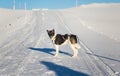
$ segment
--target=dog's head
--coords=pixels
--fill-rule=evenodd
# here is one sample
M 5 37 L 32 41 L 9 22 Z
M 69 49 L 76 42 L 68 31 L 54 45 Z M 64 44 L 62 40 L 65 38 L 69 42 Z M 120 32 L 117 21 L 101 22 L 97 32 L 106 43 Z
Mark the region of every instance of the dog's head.
M 55 30 L 53 29 L 51 30 L 47 30 L 47 32 L 50 38 L 52 38 L 55 34 Z

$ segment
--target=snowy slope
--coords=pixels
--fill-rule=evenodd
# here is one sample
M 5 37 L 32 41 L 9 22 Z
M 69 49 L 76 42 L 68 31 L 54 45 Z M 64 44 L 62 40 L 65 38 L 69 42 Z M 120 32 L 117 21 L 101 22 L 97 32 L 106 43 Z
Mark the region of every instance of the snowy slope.
M 120 28 L 119 24 L 120 26 L 120 3 L 104 4 L 104 3 L 102 4 L 97 4 L 83 5 L 76 9 L 73 9 L 67 10 L 69 14 L 76 14 L 76 17 L 80 17 L 79 18 L 82 24 L 83 25 L 90 29 L 91 30 L 104 35 L 110 38 L 120 42 L 120 35 L 118 34 L 120 34 L 119 30 Z M 70 12 L 72 13 L 69 13 Z
M 83 21 L 86 21 L 85 23 L 87 23 L 87 21 L 83 19 L 81 17 L 83 14 L 83 18 L 84 18 L 84 14 L 75 13 L 76 11 L 78 12 L 78 9 L 71 9 L 67 10 L 59 10 L 61 11 L 46 10 L 32 11 L 28 11 L 26 15 L 24 15 L 24 11 L 16 12 L 15 15 L 13 17 L 11 16 L 2 15 L 3 18 L 7 18 L 2 20 L 6 21 L 7 22 L 5 23 L 0 22 L 1 29 L 0 30 L 0 35 L 2 38 L 0 40 L 3 43 L 0 43 L 0 76 L 116 76 L 115 73 L 120 72 L 120 69 L 117 67 L 109 65 L 109 64 L 113 63 L 115 65 L 119 66 L 119 56 L 118 52 L 120 51 L 110 53 L 105 49 L 109 49 L 109 47 L 107 44 L 111 44 L 110 48 L 114 48 L 113 46 L 119 50 L 119 46 L 118 48 L 119 42 L 113 40 L 105 35 L 99 34 L 99 32 L 93 31 L 85 26 L 83 25 Z M 56 33 L 66 34 L 67 33 L 72 33 L 77 34 L 80 40 L 81 47 L 82 47 L 79 51 L 79 53 L 78 58 L 72 58 L 73 53 L 69 45 L 61 46 L 60 48 L 60 52 L 58 57 L 53 57 L 55 53 L 54 45 L 49 38 L 46 31 L 48 29 L 53 29 L 53 27 L 56 31 Z M 4 28 L 5 29 L 4 23 L 6 24 L 11 24 L 9 27 L 11 28 L 3 31 L 6 33 L 3 36 L 2 32 L 3 33 L 2 29 Z M 117 57 L 116 62 L 114 62 L 114 57 L 115 53 Z M 85 8 L 81 7 L 80 6 L 79 10 L 84 11 Z M 108 57 L 110 54 L 112 58 L 104 57 L 105 53 Z M 103 47 L 104 46 L 107 48 L 99 49 L 99 46 Z M 12 15 L 14 14 L 10 9 L 9 13 Z M 17 21 L 13 21 L 18 17 L 20 17 Z M 6 13 L 7 15 L 8 11 L 6 9 L 4 13 Z M 113 60 L 112 61 L 108 61 L 103 59 Z M 5 20 L 7 19 L 11 19 L 7 21 Z M 9 30 L 13 31 L 9 33 Z M 104 45 L 100 43 L 104 42 Z M 3 12 L 3 8 L 1 11 Z M 14 23 L 14 28 L 13 26 Z
M 120 72 L 120 69 L 117 67 L 120 67 L 120 53 L 119 55 L 120 49 L 120 34 L 119 28 L 120 30 L 120 5 L 119 3 L 117 4 L 99 4 L 83 5 L 80 7 L 76 9 L 72 9 L 64 10 L 63 14 L 67 24 L 68 24 L 69 28 L 71 28 L 74 33 L 78 32 L 77 35 L 78 33 L 81 39 L 95 54 L 95 55 L 101 59 L 115 71 L 118 72 Z M 72 28 L 76 28 L 77 29 L 72 29 Z M 72 20 L 73 18 L 74 20 L 74 21 Z M 71 20 L 70 18 L 71 16 Z M 81 31 L 79 32 L 77 31 Z

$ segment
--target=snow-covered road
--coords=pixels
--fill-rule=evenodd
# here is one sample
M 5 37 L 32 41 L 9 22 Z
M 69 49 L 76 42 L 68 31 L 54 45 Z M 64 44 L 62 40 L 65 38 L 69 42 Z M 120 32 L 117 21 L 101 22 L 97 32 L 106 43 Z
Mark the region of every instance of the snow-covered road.
M 77 34 L 80 40 L 81 40 L 79 33 L 82 30 L 77 30 L 81 27 L 82 23 L 79 22 L 78 25 L 81 25 L 77 28 L 74 28 L 74 25 L 72 26 L 69 25 L 67 17 L 65 17 L 61 11 L 51 11 L 39 10 L 41 11 L 36 11 L 28 12 L 26 16 L 25 15 L 24 23 L 18 22 L 17 24 L 25 26 L 23 27 L 22 27 L 18 30 L 17 31 L 12 33 L 12 35 L 7 38 L 0 46 L 0 76 L 115 76 L 114 71 L 108 66 L 100 59 L 91 52 L 93 51 L 90 50 L 80 41 L 82 47 L 79 51 L 79 53 L 78 58 L 73 58 L 71 57 L 73 53 L 71 47 L 70 49 L 69 45 L 61 46 L 60 48 L 60 52 L 58 57 L 53 57 L 53 56 L 55 53 L 54 45 L 52 43 L 47 34 L 46 30 L 49 29 L 53 29 L 53 27 L 56 31 L 56 33 L 66 34 L 67 33 L 72 33 Z M 75 18 L 71 19 L 74 20 L 74 19 Z

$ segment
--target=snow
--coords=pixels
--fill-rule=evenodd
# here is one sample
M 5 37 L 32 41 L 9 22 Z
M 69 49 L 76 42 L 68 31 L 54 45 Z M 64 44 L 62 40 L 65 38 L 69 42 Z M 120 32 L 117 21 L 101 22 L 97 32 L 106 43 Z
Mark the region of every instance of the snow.
M 83 5 L 77 8 L 73 8 L 61 10 L 43 10 L 27 11 L 26 15 L 25 16 L 24 11 L 20 10 L 16 10 L 0 9 L 0 18 L 1 16 L 0 23 L 0 72 L 0 76 L 116 76 L 120 74 L 120 53 L 120 46 L 119 48 L 120 42 L 120 35 L 119 37 L 120 31 L 119 32 L 120 25 L 120 16 L 120 4 L 118 3 L 116 4 L 99 4 Z M 76 34 L 79 38 L 81 47 L 83 48 L 79 49 L 79 54 L 77 58 L 72 58 L 73 52 L 69 44 L 60 47 L 60 52 L 58 57 L 54 57 L 55 52 L 55 48 L 54 45 L 49 38 L 46 31 L 48 29 L 52 29 L 54 28 L 56 32 L 57 33 L 66 34 L 66 33 L 70 34 L 71 33 Z

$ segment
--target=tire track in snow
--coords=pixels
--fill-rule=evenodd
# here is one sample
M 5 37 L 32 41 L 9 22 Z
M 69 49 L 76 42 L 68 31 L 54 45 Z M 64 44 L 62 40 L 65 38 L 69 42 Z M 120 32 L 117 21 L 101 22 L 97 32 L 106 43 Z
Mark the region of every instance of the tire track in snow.
M 0 55 L 1 56 L 3 57 L 0 57 L 1 61 L 0 66 L 2 66 L 2 68 L 0 68 L 0 74 L 3 74 L 3 76 L 5 71 L 6 73 L 7 71 L 8 75 L 13 75 L 14 73 L 15 70 L 16 72 L 16 69 L 14 69 L 18 66 L 16 65 L 19 64 L 18 62 L 23 60 L 20 60 L 23 58 L 19 58 L 19 56 L 21 53 L 20 49 L 21 47 L 25 48 L 24 44 L 27 39 L 28 41 L 30 37 L 32 32 L 31 30 L 33 29 L 31 25 L 33 24 L 29 25 L 30 28 L 28 30 L 27 26 L 28 28 L 28 24 L 25 25 L 25 26 L 17 31 L 16 32 L 15 34 L 10 37 L 11 38 L 7 40 L 10 41 L 7 45 L 3 45 L 5 46 L 1 48 L 4 50 L 6 50 L 1 54 Z M 13 71 L 14 72 L 9 72 L 8 70 L 9 70 Z M 7 63 L 10 63 L 6 65 L 6 62 L 7 60 Z M 4 63 L 5 63 L 6 67 L 5 65 L 4 67 Z M 7 58 L 11 57 L 10 58 L 10 59 Z M 18 63 L 16 63 L 13 62 L 17 62 Z M 15 63 L 14 64 L 13 64 L 11 63 Z M 15 36 L 15 40 L 14 38 Z M 24 52 L 23 53 L 24 55 Z M 15 60 L 16 59 L 18 60 Z M 13 65 L 10 65 L 11 64 Z
M 83 59 L 90 72 L 91 71 L 90 73 L 93 75 L 94 75 L 94 76 L 99 75 L 101 74 L 101 71 L 95 65 L 93 62 L 91 62 L 91 60 L 89 59 L 85 53 L 84 55 L 86 55 L 87 60 L 88 59 L 88 61 L 87 62 L 85 58 L 82 59 Z M 61 25 L 63 25 L 63 28 L 65 26 L 65 27 L 68 30 L 69 33 L 72 33 L 71 29 L 68 26 L 65 22 L 61 16 L 62 16 L 60 13 L 60 12 L 57 12 L 56 15 L 58 17 L 58 19 L 60 21 Z M 97 73 L 96 73 L 96 70 L 97 70 Z M 90 61 L 88 62 L 88 61 Z M 84 51 L 83 51 L 84 52 Z
M 2 50 L 0 54 L 0 59 L 2 59 L 3 60 L 5 58 L 5 56 L 8 56 L 10 53 L 14 53 L 14 51 L 20 44 L 23 44 L 25 40 L 27 40 L 30 37 L 31 34 L 31 31 L 29 30 L 25 33 L 21 35 L 26 35 L 26 36 L 24 36 L 24 39 L 21 40 L 22 36 L 20 35 L 20 37 L 19 36 L 15 40 L 12 35 L 12 39 L 10 40 L 10 42 L 2 47 L 1 49 Z M 17 33 L 14 36 L 16 35 L 17 36 L 19 34 L 19 32 Z M 29 33 L 28 35 L 27 33 Z M 25 27 L 26 28 L 26 27 Z M 22 30 L 22 29 L 21 30 Z M 26 34 L 27 34 L 27 35 Z M 10 47 L 10 48 L 9 48 Z
M 88 54 L 84 53 L 85 57 L 89 60 L 86 60 L 84 57 L 83 59 L 86 65 L 87 67 L 88 65 L 88 69 L 92 72 L 94 76 L 99 76 L 97 75 L 102 76 L 100 75 L 105 76 L 103 75 L 112 76 L 116 76 L 113 70 L 100 59 L 94 55 L 94 54 L 80 39 L 79 41 L 82 47 L 85 51 L 82 52 L 86 52 L 92 54 L 89 56 Z M 72 30 L 68 27 L 67 23 L 64 23 L 66 22 L 62 19 L 64 18 L 60 16 L 63 16 L 62 13 L 58 12 L 57 11 L 56 15 L 60 21 L 61 24 L 65 24 L 62 26 L 66 26 L 64 27 L 70 32 L 68 33 L 72 33 Z
M 33 58 L 34 52 L 32 49 L 31 52 L 27 55 L 27 57 L 25 57 L 25 59 L 22 61 L 22 63 L 19 65 L 18 70 L 16 71 L 16 76 L 21 76 L 22 73 L 23 73 L 27 65 L 31 60 Z M 41 41 L 44 33 L 42 32 L 41 35 L 38 37 L 39 39 L 36 41 L 36 44 L 35 47 L 38 47 Z M 43 23 L 44 20 L 44 13 L 42 12 L 41 14 L 42 14 L 42 23 Z M 34 29 L 36 31 L 36 29 L 38 29 L 37 32 L 38 32 L 39 29 L 38 29 L 38 27 L 41 27 L 39 25 L 36 24 L 36 28 Z M 39 19 L 37 19 L 38 18 L 37 15 L 36 15 L 36 20 L 35 23 L 38 23 L 39 22 Z M 42 24 L 42 26 L 41 26 L 42 28 L 43 24 Z M 36 14 L 37 14 L 37 13 Z
M 91 54 L 89 56 L 91 56 L 91 58 L 94 58 L 92 59 L 101 70 L 104 73 L 105 70 L 107 70 L 108 74 L 110 74 L 111 76 L 117 76 L 118 75 L 108 64 L 104 63 L 104 61 L 98 57 L 95 56 L 95 54 L 92 52 L 92 50 L 88 47 L 80 40 L 80 42 L 84 49 L 85 49 L 85 50 L 88 54 Z M 86 28 L 91 29 L 92 31 L 94 31 L 92 28 L 92 27 L 90 27 L 89 26 L 88 27 L 85 25 L 85 22 L 79 16 L 74 15 L 79 21 L 82 24 L 82 26 L 86 27 Z M 101 68 L 100 66 L 105 66 Z M 73 14 L 71 14 L 73 16 Z M 100 61 L 100 63 L 98 63 Z M 96 31 L 95 31 L 96 32 Z M 98 64 L 98 65 L 97 64 Z M 104 70 L 104 71 L 103 71 Z
M 6 58 L 4 57 L 8 55 L 8 54 L 13 52 L 15 50 L 13 49 L 17 49 L 15 48 L 20 44 L 21 44 L 28 38 L 29 38 L 31 31 L 27 29 L 28 25 L 27 22 L 26 23 L 22 23 L 22 25 L 26 25 L 25 26 L 17 30 L 16 31 L 14 34 L 7 38 L 10 38 L 8 39 L 4 42 L 2 46 L 0 46 L 0 51 L 1 49 L 0 54 L 0 59 Z M 21 41 L 20 41 L 23 37 L 23 35 L 24 37 L 25 38 Z M 33 20 L 31 17 L 31 22 Z M 29 13 L 28 16 L 30 15 Z M 16 36 L 15 38 L 13 37 Z M 25 27 L 26 29 L 24 29 Z M 26 35 L 25 37 L 24 35 L 25 35 Z M 27 16 L 26 15 L 26 17 L 27 17 Z M 29 20 L 29 22 L 30 22 L 30 21 Z M 30 25 L 30 27 L 31 27 L 31 26 Z M 21 33 L 22 33 L 22 34 L 21 35 Z M 29 33 L 29 34 L 28 35 L 28 33 Z M 20 34 L 20 35 L 19 36 L 19 34 Z M 14 46 L 14 47 L 13 48 L 13 46 Z M 10 47 L 12 48 L 9 48 Z

